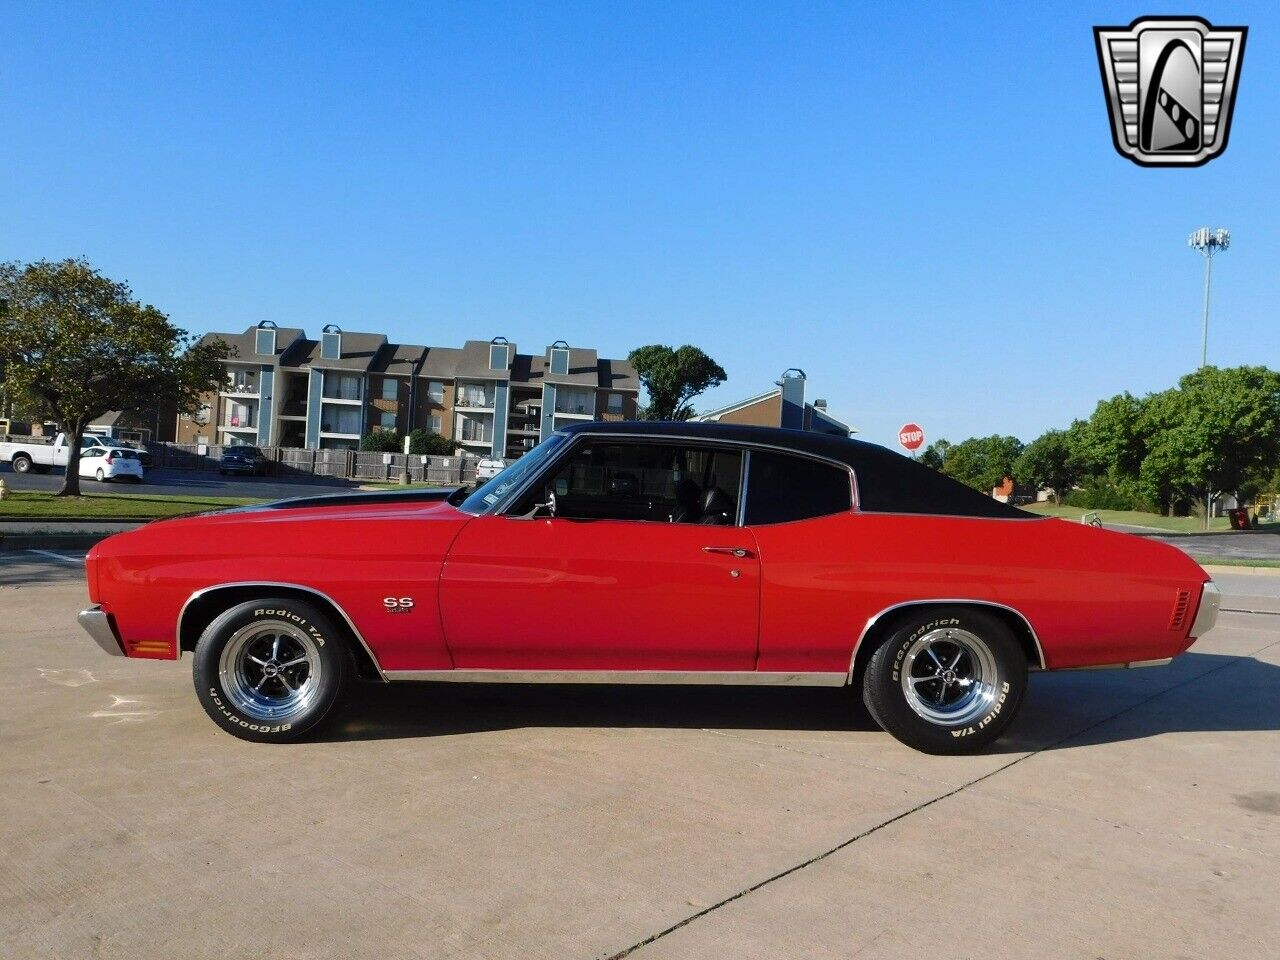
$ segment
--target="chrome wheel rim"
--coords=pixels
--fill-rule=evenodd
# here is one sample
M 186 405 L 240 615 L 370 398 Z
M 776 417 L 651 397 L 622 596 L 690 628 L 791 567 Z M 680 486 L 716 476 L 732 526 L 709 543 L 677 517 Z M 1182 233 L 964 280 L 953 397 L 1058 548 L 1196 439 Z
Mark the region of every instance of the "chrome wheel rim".
M 905 652 L 900 673 L 903 693 L 913 711 L 929 722 L 948 727 L 967 725 L 986 713 L 995 699 L 995 686 L 998 672 L 994 654 L 980 637 L 968 631 L 956 628 L 940 628 L 926 633 L 912 642 Z
M 224 647 L 219 662 L 219 675 L 222 689 L 234 707 L 251 718 L 262 721 L 285 721 L 306 710 L 317 697 L 323 669 L 317 645 L 306 633 L 287 621 L 261 620 L 242 628 L 234 634 Z

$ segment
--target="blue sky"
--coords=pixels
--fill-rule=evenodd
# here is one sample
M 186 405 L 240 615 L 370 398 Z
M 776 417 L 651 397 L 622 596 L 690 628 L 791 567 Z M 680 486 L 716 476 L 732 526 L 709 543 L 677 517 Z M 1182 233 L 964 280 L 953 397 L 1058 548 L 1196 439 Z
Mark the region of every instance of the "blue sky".
M 617 356 L 644 342 L 697 343 L 723 364 L 730 380 L 699 403 L 704 408 L 766 390 L 786 366 L 805 369 L 811 389 L 873 440 L 892 444 L 903 420 L 921 422 L 930 438 L 1009 432 L 1026 439 L 1089 412 L 1100 396 L 1165 388 L 1199 361 L 1201 265 L 1184 240 L 1198 225 L 1230 226 L 1235 246 L 1216 264 L 1210 362 L 1280 364 L 1280 82 L 1279 15 L 1273 5 L 1205 4 L 1188 10 L 1119 5 L 445 4 L 23 4 L 9 0 L 0 37 L 0 260 L 84 255 L 191 330 L 240 329 L 263 318 L 318 331 L 326 322 L 439 345 L 503 334 L 528 350 L 561 338 Z M 1090 27 L 1181 11 L 1251 28 L 1228 152 L 1199 170 L 1143 170 L 1120 158 L 1111 145 Z

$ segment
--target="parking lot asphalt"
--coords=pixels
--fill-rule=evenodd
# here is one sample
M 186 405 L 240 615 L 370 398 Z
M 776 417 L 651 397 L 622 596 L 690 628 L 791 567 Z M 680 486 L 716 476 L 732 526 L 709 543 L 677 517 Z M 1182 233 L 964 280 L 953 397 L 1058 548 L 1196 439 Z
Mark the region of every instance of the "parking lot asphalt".
M 142 484 L 110 482 L 101 483 L 91 478 L 81 478 L 82 493 L 104 493 L 219 496 L 264 498 L 273 499 L 341 492 L 359 487 L 359 482 L 336 478 L 291 478 L 224 476 L 215 473 L 158 469 L 148 472 Z M 31 473 L 15 474 L 8 464 L 2 464 L 0 472 L 11 489 L 55 492 L 60 489 L 64 481 L 62 469 L 45 474 Z
M 1272 612 L 1224 613 L 1217 629 L 1168 668 L 1037 675 L 1013 732 L 988 755 L 947 759 L 916 754 L 880 732 L 843 690 L 363 685 L 322 738 L 289 746 L 258 746 L 229 738 L 204 717 L 191 692 L 190 658 L 179 664 L 109 659 L 78 629 L 73 616 L 87 602 L 76 553 L 17 551 L 0 555 L 0 958 L 603 958 L 1272 957 L 1280 930 L 1280 579 L 1221 576 L 1228 609 Z

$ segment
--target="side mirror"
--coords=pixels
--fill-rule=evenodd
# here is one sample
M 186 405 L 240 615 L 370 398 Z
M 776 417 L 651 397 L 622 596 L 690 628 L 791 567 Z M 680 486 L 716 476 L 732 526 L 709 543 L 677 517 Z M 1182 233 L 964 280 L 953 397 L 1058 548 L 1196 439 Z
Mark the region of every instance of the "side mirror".
M 544 516 L 550 518 L 554 518 L 556 514 L 556 496 L 554 492 L 548 491 L 548 501 L 534 504 L 530 511 L 524 514 L 516 515 L 518 519 L 535 519 Z

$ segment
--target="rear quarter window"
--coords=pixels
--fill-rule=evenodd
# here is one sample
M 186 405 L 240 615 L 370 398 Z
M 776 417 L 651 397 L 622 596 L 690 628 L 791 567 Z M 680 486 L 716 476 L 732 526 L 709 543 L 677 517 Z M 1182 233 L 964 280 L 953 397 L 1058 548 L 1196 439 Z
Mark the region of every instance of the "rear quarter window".
M 852 507 L 852 489 L 849 469 L 803 457 L 773 453 L 752 451 L 750 457 L 745 521 L 747 525 L 760 525 L 790 522 L 849 512 Z

